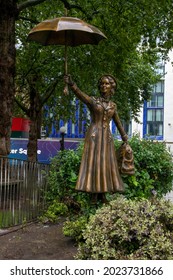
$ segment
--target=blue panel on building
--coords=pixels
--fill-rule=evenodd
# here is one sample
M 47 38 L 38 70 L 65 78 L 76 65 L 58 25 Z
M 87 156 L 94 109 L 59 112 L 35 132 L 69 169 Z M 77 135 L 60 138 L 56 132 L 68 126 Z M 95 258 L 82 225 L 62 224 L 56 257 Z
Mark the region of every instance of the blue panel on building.
M 38 140 L 38 148 L 37 150 L 38 162 L 45 163 L 50 163 L 50 159 L 54 157 L 57 154 L 60 149 L 60 144 L 59 140 Z M 26 139 L 11 139 L 11 151 L 9 157 L 10 158 L 14 158 L 18 159 L 27 160 L 27 148 L 28 140 Z M 79 141 L 75 140 L 65 139 L 64 145 L 65 143 L 65 149 L 76 149 L 79 144 Z

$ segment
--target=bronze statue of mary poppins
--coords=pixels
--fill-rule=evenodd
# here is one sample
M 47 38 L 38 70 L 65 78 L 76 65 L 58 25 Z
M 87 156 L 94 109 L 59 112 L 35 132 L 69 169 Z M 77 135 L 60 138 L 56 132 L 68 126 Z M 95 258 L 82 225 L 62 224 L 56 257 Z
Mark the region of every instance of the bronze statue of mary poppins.
M 91 123 L 86 134 L 82 159 L 77 183 L 76 190 L 92 193 L 92 201 L 96 202 L 99 197 L 103 202 L 107 202 L 105 194 L 109 192 L 110 193 L 118 192 L 122 193 L 124 190 L 123 182 L 120 173 L 132 175 L 134 172 L 133 156 L 132 151 L 128 143 L 127 144 L 128 137 L 122 125 L 117 111 L 117 107 L 115 103 L 111 101 L 111 97 L 115 92 L 117 84 L 115 78 L 110 75 L 103 75 L 98 82 L 98 86 L 100 93 L 100 97 L 92 97 L 81 91 L 78 87 L 72 80 L 70 75 L 65 75 L 64 80 L 69 85 L 76 96 L 78 98 L 87 105 L 91 115 Z M 113 139 L 110 129 L 110 121 L 113 119 L 124 143 L 120 148 L 118 155 L 118 159 L 122 162 L 118 163 L 117 156 Z
M 133 158 L 132 151 L 127 142 L 128 138 L 119 118 L 116 104 L 110 100 L 112 93 L 113 95 L 117 85 L 115 78 L 110 75 L 105 75 L 100 78 L 98 82 L 98 86 L 101 96 L 97 98 L 88 95 L 82 92 L 72 80 L 70 75 L 67 75 L 67 46 L 77 46 L 83 44 L 98 44 L 100 40 L 107 38 L 99 29 L 77 18 L 73 18 L 65 16 L 67 17 L 56 18 L 51 20 L 47 20 L 40 23 L 29 32 L 28 39 L 41 43 L 43 45 L 65 45 L 65 74 L 64 79 L 66 84 L 70 86 L 76 97 L 86 104 L 91 114 L 91 122 L 86 135 L 84 149 L 77 183 L 76 190 L 91 193 L 93 202 L 96 202 L 99 197 L 104 202 L 106 202 L 106 193 L 122 192 L 124 191 L 123 182 L 120 175 L 120 171 L 129 174 L 134 174 Z M 118 158 L 119 158 L 121 162 L 119 166 L 117 159 L 114 144 L 109 125 L 112 119 L 113 119 L 118 129 L 125 144 L 121 147 Z M 67 92 L 67 87 L 64 91 Z

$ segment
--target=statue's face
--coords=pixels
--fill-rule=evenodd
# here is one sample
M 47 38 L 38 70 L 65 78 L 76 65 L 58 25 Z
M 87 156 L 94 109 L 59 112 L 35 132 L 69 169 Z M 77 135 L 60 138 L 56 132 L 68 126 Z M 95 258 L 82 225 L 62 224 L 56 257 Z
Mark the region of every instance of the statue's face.
M 111 94 L 111 88 L 112 88 L 108 78 L 105 77 L 104 76 L 100 82 L 100 89 L 101 95 L 105 98 L 110 96 Z

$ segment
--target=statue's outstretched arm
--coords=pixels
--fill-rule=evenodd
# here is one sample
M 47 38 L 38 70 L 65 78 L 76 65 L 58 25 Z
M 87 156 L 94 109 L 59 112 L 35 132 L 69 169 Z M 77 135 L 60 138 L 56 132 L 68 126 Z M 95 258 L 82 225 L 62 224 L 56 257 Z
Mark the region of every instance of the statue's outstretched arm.
M 71 89 L 78 98 L 83 102 L 88 105 L 93 103 L 93 101 L 91 97 L 85 93 L 81 91 L 78 87 L 72 80 L 70 75 L 65 75 L 64 78 L 65 83 L 67 83 L 70 87 Z

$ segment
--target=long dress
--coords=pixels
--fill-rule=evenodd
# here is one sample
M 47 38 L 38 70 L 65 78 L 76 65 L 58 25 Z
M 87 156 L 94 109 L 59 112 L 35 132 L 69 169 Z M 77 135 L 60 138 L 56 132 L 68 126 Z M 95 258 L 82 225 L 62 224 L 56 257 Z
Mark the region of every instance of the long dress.
M 91 123 L 88 129 L 86 134 L 83 153 L 77 182 L 76 186 L 76 190 L 81 191 L 95 193 L 104 193 L 108 192 L 112 193 L 117 192 L 123 192 L 124 190 L 123 183 L 119 172 L 113 138 L 110 129 L 110 121 L 113 119 L 121 135 L 122 139 L 126 136 L 126 134 L 118 116 L 116 104 L 110 100 L 107 104 L 102 97 L 97 97 L 99 98 L 89 96 L 84 93 L 74 84 L 71 88 L 75 94 L 80 100 L 86 104 L 90 111 L 91 117 Z

